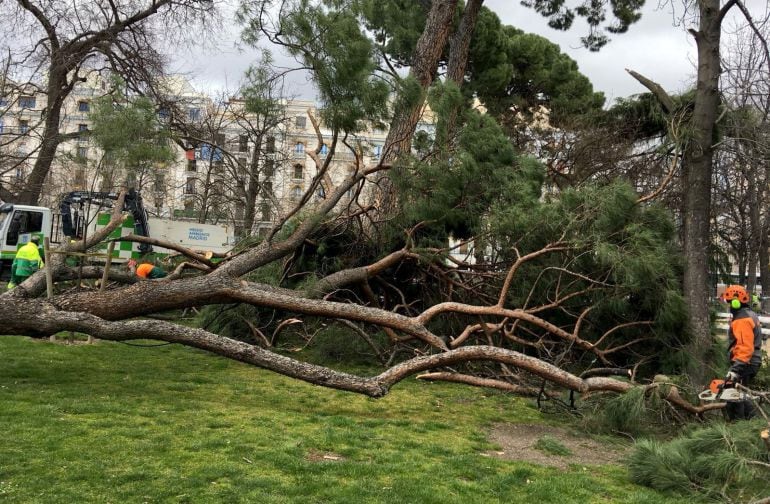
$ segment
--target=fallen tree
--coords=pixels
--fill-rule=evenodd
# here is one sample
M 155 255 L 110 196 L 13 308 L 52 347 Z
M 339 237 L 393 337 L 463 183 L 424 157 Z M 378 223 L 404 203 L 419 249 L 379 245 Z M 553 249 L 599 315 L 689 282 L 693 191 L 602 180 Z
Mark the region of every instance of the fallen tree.
M 123 220 L 117 209 L 105 229 L 83 241 L 70 243 L 40 271 L 12 291 L 0 295 L 2 334 L 44 337 L 62 331 L 79 331 L 105 340 L 152 339 L 190 346 L 319 385 L 381 398 L 401 379 L 431 370 L 446 374 L 431 376 L 487 386 L 505 382 L 513 390 L 530 391 L 536 382 L 550 383 L 546 395 L 566 389 L 581 393 L 604 391 L 621 393 L 638 386 L 638 378 L 681 368 L 683 301 L 679 292 L 675 230 L 668 215 L 653 204 L 641 203 L 632 189 L 620 183 L 565 191 L 557 195 L 543 195 L 543 168 L 535 161 L 519 155 L 494 119 L 466 106 L 458 113 L 456 88 L 436 86 L 428 98 L 440 121 L 451 119 L 457 140 L 451 156 L 447 156 L 441 136 L 425 141 L 416 156 L 394 146 L 405 139 L 391 139 L 383 152 L 400 152 L 397 163 L 364 164 L 364 147 L 354 136 L 373 118 L 386 117 L 387 91 L 373 75 L 372 48 L 347 13 L 329 16 L 319 7 L 316 16 L 280 17 L 298 36 L 286 42 L 316 75 L 325 105 L 322 118 L 330 133 L 323 137 L 316 117 L 309 116 L 319 142 L 309 154 L 317 173 L 293 210 L 262 240 L 251 240 L 217 262 L 194 251 L 171 246 L 187 259 L 172 275 L 160 280 L 139 281 L 108 271 L 109 289 L 64 288 L 71 279 L 104 277 L 103 268 L 93 265 L 76 270 L 65 265 L 65 253 L 84 253 L 102 241 Z M 201 328 L 147 317 L 171 310 L 227 304 L 254 307 L 254 320 L 244 319 L 243 336 L 271 329 L 274 333 L 300 319 L 312 323 L 341 320 L 358 328 L 350 336 L 384 334 L 391 353 L 381 374 L 370 377 L 357 376 L 286 356 L 265 337 L 258 345 Z M 332 162 L 339 151 L 353 159 L 350 175 L 335 187 L 326 187 L 323 200 L 313 199 L 320 184 L 329 178 Z M 387 172 L 399 212 L 379 213 L 369 197 Z M 395 115 L 390 131 L 413 131 L 424 101 L 420 99 Z M 449 257 L 449 236 L 475 245 L 475 253 L 464 260 Z M 632 380 L 582 375 L 595 367 L 630 368 Z M 669 402 L 697 415 L 717 406 L 692 406 L 671 387 L 664 395 Z M 305 33 L 307 18 L 318 24 L 324 37 L 314 38 Z M 334 260 L 320 268 L 318 258 L 331 248 Z M 436 70 L 440 51 L 432 51 L 427 64 Z M 263 272 L 272 268 L 280 272 L 265 282 Z M 271 320 L 259 328 L 256 324 L 267 310 Z
M 62 331 L 75 331 L 112 341 L 152 339 L 194 347 L 314 384 L 381 398 L 391 387 L 407 377 L 432 370 L 445 370 L 422 378 L 458 381 L 481 386 L 497 386 L 518 393 L 531 393 L 533 377 L 550 383 L 548 395 L 561 388 L 584 394 L 599 391 L 623 392 L 642 385 L 614 378 L 591 376 L 584 379 L 559 366 L 577 368 L 580 357 L 566 358 L 566 354 L 590 356 L 591 361 L 613 366 L 613 357 L 627 349 L 648 342 L 649 338 L 614 337 L 625 329 L 652 326 L 652 321 L 640 320 L 618 324 L 588 340 L 581 335 L 594 305 L 568 315 L 571 326 L 547 320 L 550 314 L 568 312 L 571 302 L 588 294 L 609 295 L 616 289 L 606 271 L 596 280 L 568 268 L 580 246 L 564 237 L 528 254 L 515 253 L 516 259 L 505 269 L 461 270 L 440 260 L 425 263 L 425 271 L 453 276 L 455 289 L 480 294 L 491 303 L 475 304 L 450 300 L 433 304 L 418 312 L 408 313 L 366 302 L 356 303 L 338 294 L 355 286 L 367 285 L 389 269 L 410 262 L 424 262 L 426 253 L 442 257 L 437 250 L 416 250 L 409 244 L 368 265 L 341 269 L 304 288 L 287 288 L 248 280 L 248 275 L 261 267 L 287 258 L 313 234 L 326 217 L 339 221 L 348 215 L 331 213 L 343 195 L 369 175 L 389 167 L 380 165 L 359 171 L 341 185 L 285 238 L 269 240 L 213 263 L 194 251 L 180 250 L 189 262 L 200 266 L 174 278 L 140 282 L 113 271 L 109 278 L 118 284 L 102 290 L 68 289 L 46 299 L 46 271 L 39 271 L 19 287 L 0 296 L 0 312 L 4 334 L 43 337 Z M 398 344 L 410 344 L 414 355 L 371 377 L 358 376 L 284 356 L 278 351 L 169 321 L 152 320 L 144 318 L 162 311 L 227 303 L 241 303 L 272 309 L 289 316 L 340 320 L 385 330 Z M 532 261 L 563 255 L 564 265 L 547 267 L 560 279 L 544 302 L 509 306 L 517 277 Z M 476 362 L 492 363 L 504 370 L 516 369 L 505 380 L 481 377 L 463 378 L 463 373 L 449 372 L 454 366 Z M 63 252 L 82 253 L 101 242 L 122 220 L 119 203 L 108 226 L 84 242 L 71 242 Z M 444 317 L 457 317 L 491 321 L 468 324 L 453 337 L 434 332 L 430 325 Z M 56 253 L 48 265 L 55 285 L 78 277 L 77 269 L 66 266 L 64 253 Z M 722 405 L 695 406 L 689 403 L 675 388 L 668 388 L 664 399 L 695 416 Z M 80 271 L 80 278 L 101 278 L 104 268 L 90 265 Z M 490 296 L 486 284 L 499 286 L 494 296 Z M 485 285 L 475 283 L 482 274 Z

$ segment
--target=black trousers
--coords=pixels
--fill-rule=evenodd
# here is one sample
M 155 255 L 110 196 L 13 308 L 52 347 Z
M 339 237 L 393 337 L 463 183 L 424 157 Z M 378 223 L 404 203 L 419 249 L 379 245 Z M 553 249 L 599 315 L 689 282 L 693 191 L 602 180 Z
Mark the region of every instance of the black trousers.
M 743 401 L 737 401 L 727 402 L 725 409 L 728 419 L 732 421 L 736 420 L 751 419 L 756 413 L 751 400 L 748 399 Z M 744 367 L 745 371 L 741 373 L 737 383 L 742 385 L 748 387 L 750 383 L 759 370 L 759 365 L 751 365 Z

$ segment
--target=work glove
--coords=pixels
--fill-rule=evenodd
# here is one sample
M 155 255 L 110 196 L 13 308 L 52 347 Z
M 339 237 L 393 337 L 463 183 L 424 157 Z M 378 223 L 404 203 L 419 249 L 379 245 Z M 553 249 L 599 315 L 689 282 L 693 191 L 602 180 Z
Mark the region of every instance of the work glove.
M 740 376 L 735 372 L 731 370 L 730 372 L 729 370 L 726 376 L 725 381 L 736 382 L 739 380 Z

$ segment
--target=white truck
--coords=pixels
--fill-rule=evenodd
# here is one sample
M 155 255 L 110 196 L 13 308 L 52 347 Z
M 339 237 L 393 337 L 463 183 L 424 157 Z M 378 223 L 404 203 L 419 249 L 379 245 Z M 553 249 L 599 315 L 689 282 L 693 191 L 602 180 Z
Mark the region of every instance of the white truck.
M 11 263 L 19 246 L 27 242 L 33 234 L 48 238 L 54 247 L 70 239 L 79 239 L 92 234 L 109 222 L 111 211 L 110 206 L 117 198 L 117 193 L 107 193 L 78 191 L 63 196 L 58 214 L 47 207 L 30 206 L 7 203 L 0 205 L 0 274 L 4 277 L 9 275 Z M 129 190 L 124 207 L 130 214 L 119 227 L 110 234 L 110 239 L 133 234 L 165 240 L 195 250 L 221 253 L 229 251 L 234 246 L 234 235 L 232 227 L 148 217 L 139 194 Z M 113 253 L 113 261 L 122 262 L 132 258 L 137 259 L 150 253 L 161 256 L 171 253 L 168 249 L 130 242 L 117 241 Z M 108 247 L 104 243 L 100 248 L 105 253 Z

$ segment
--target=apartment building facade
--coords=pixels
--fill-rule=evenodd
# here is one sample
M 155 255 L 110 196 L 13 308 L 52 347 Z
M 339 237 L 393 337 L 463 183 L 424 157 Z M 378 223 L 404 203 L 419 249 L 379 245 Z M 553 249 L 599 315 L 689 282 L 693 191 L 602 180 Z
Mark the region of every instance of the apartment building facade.
M 158 120 L 174 128 L 184 124 L 183 131 L 173 131 L 173 161 L 137 168 L 111 165 L 89 134 L 93 101 L 107 92 L 108 84 L 96 74 L 76 86 L 64 105 L 60 129 L 69 138 L 60 144 L 39 204 L 56 208 L 62 194 L 75 190 L 114 191 L 125 183 L 139 189 L 150 213 L 156 216 L 234 225 L 239 235 L 263 234 L 284 217 L 303 199 L 310 205 L 323 199 L 360 165 L 376 164 L 383 152 L 387 131 L 373 129 L 349 138 L 347 142 L 358 150 L 358 156 L 339 142 L 327 170 L 319 179 L 319 170 L 330 153 L 331 131 L 322 123 L 317 105 L 313 101 L 289 100 L 282 103 L 282 118 L 265 128 L 253 127 L 260 119 L 247 111 L 243 100 L 237 97 L 216 99 L 196 91 L 184 78 L 170 77 L 164 84 L 168 102 L 157 107 Z M 35 160 L 42 133 L 42 123 L 47 103 L 46 96 L 36 88 L 5 86 L 0 99 L 0 182 L 12 191 L 22 185 Z

